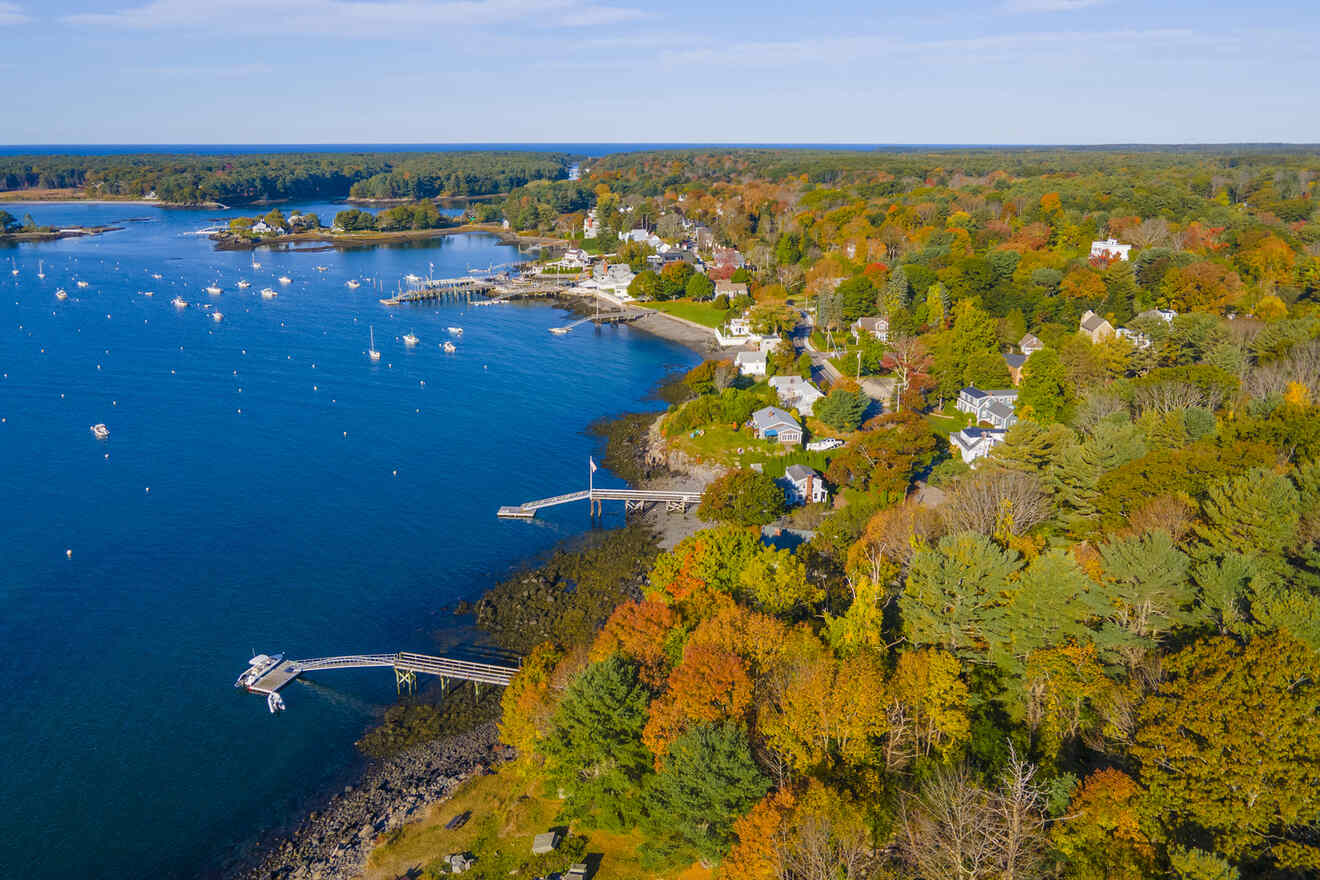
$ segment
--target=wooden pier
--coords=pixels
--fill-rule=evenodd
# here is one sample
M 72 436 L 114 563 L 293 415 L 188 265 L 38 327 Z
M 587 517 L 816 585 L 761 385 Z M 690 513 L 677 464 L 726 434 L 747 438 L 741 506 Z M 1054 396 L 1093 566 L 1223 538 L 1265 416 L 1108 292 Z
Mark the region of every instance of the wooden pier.
M 588 501 L 589 513 L 594 516 L 600 514 L 603 502 L 609 500 L 622 500 L 625 504 L 625 512 L 642 511 L 648 503 L 665 503 L 667 511 L 685 512 L 688 507 L 700 503 L 701 491 L 606 489 L 594 488 L 527 502 L 520 505 L 503 506 L 498 509 L 497 517 L 509 519 L 532 519 L 540 509 L 584 500 Z
M 518 667 L 426 655 L 409 652 L 400 652 L 392 654 L 365 654 L 282 661 L 246 688 L 249 692 L 264 695 L 275 693 L 305 673 L 317 671 L 358 668 L 389 667 L 394 669 L 397 690 L 415 690 L 417 674 L 425 674 L 440 677 L 443 687 L 452 680 L 472 682 L 478 688 L 483 685 L 507 686 L 518 671 Z
M 484 294 L 490 298 L 487 302 L 503 301 L 523 297 L 556 296 L 576 282 L 570 280 L 530 278 L 470 277 L 466 278 L 426 279 L 418 283 L 416 287 L 379 300 L 381 304 L 389 306 L 456 299 L 471 299 L 474 294 Z
M 646 312 L 636 309 L 616 311 L 592 315 L 578 319 L 565 326 L 550 328 L 550 332 L 559 335 L 565 334 L 582 324 L 591 323 L 601 324 L 622 323 L 629 323 L 639 319 L 644 316 Z

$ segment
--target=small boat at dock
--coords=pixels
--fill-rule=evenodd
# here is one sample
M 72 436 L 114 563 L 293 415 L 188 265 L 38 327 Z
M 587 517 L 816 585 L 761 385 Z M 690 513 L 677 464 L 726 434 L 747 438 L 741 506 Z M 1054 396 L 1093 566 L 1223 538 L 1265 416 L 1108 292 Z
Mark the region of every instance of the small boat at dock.
M 267 701 L 268 709 L 272 714 L 276 714 L 285 710 L 286 706 L 282 698 L 278 692 L 273 691 L 268 694 Z

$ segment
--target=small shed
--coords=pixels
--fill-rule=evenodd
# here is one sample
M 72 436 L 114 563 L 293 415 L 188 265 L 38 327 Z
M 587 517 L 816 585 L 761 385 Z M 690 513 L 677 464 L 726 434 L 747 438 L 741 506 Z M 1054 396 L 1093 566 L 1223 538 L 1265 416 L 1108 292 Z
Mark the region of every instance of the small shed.
M 556 831 L 548 831 L 536 835 L 533 840 L 532 851 L 533 855 L 539 855 L 551 853 L 556 849 L 560 841 L 561 837 L 560 833 Z

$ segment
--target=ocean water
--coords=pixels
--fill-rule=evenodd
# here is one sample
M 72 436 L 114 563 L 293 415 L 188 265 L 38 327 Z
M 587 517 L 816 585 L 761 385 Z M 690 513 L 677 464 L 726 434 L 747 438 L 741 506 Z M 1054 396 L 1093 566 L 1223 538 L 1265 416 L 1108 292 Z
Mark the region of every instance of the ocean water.
M 272 717 L 261 700 L 231 687 L 253 650 L 299 657 L 401 650 L 439 652 L 472 636 L 443 606 L 477 594 L 523 561 L 590 527 L 584 505 L 551 509 L 531 523 L 497 521 L 496 507 L 581 488 L 597 443 L 582 432 L 597 417 L 634 409 L 664 374 L 697 362 L 687 350 L 625 327 L 550 335 L 565 314 L 546 305 L 383 307 L 371 281 L 349 291 L 348 278 L 377 279 L 390 291 L 407 272 L 453 276 L 518 257 L 516 249 L 485 236 L 453 236 L 418 246 L 304 253 L 256 252 L 263 268 L 253 271 L 248 252 L 216 252 L 207 238 L 185 234 L 239 212 L 158 209 L 120 205 L 33 205 L 7 209 L 53 225 L 114 223 L 126 228 L 103 236 L 0 249 L 0 667 L 8 696 L 0 706 L 0 877 L 183 877 L 204 874 L 260 829 L 282 821 L 357 761 L 352 742 L 396 696 L 388 669 L 326 673 L 284 692 L 289 711 Z M 440 350 L 450 324 L 465 329 L 453 355 Z M 369 325 L 384 356 L 378 365 L 367 359 Z M 88 426 L 104 422 L 111 436 L 97 441 Z M 328 220 L 336 205 L 303 205 Z M 411 329 L 421 340 L 412 350 L 398 338 Z

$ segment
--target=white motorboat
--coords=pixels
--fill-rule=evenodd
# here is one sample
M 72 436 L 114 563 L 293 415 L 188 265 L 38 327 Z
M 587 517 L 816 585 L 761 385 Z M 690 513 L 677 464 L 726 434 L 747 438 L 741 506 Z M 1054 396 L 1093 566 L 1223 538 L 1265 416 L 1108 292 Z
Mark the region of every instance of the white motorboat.
M 78 288 L 86 288 L 90 285 L 87 281 L 79 280 L 75 283 Z
M 251 263 L 251 267 L 254 271 L 262 268 L 262 264 L 256 261 L 254 256 Z
M 276 667 L 284 659 L 283 653 L 274 655 L 258 654 L 251 658 L 249 662 L 249 668 L 239 676 L 235 683 L 235 689 L 249 689 L 266 674 Z
M 67 292 L 63 288 L 59 288 L 55 293 L 56 298 L 61 301 L 66 300 L 68 296 Z
M 217 323 L 221 322 L 223 319 L 223 313 L 216 311 L 218 312 L 212 312 L 211 315 L 212 320 Z
M 277 293 L 274 289 L 268 287 L 261 290 L 261 296 L 266 299 L 272 299 L 279 295 Z
M 451 342 L 447 341 L 442 346 L 443 350 L 447 353 L 454 353 L 456 350 L 456 346 Z
M 456 336 L 461 336 L 464 330 L 460 327 L 449 326 L 447 329 L 450 334 Z
M 205 290 L 208 294 L 213 295 L 217 295 L 221 294 L 222 290 L 221 288 L 213 284 L 206 287 Z
M 96 438 L 102 440 L 107 439 L 109 435 L 109 431 L 106 425 L 101 422 L 90 427 L 91 431 Z
M 152 278 L 155 280 L 161 280 L 163 276 L 159 273 L 152 273 Z
M 550 333 L 558 335 L 564 335 L 570 332 L 571 328 L 564 326 L 556 327 L 550 328 Z
M 39 269 L 37 275 L 38 279 L 45 279 L 44 266 L 44 262 L 39 259 Z
M 349 279 L 346 283 L 346 287 L 352 289 L 356 289 L 360 287 L 360 283 L 358 281 Z
M 246 280 L 240 280 L 236 283 L 236 287 L 240 289 L 245 289 L 250 286 L 250 282 Z
M 272 714 L 276 714 L 285 710 L 286 706 L 280 694 L 272 691 L 268 694 L 267 701 L 268 709 Z
M 415 283 L 421 281 L 420 277 L 413 273 L 408 273 L 410 274 L 405 275 L 405 280 L 411 283 Z
M 375 349 L 374 342 L 374 327 L 369 327 L 370 341 L 370 346 L 368 352 L 369 358 L 374 362 L 378 362 L 381 358 L 381 353 Z
M 320 265 L 313 267 L 319 272 L 323 272 L 328 271 L 329 267 Z
M 145 297 L 150 297 L 154 296 L 154 291 L 146 290 L 148 291 L 139 291 L 140 295 L 147 296 Z
M 19 275 L 19 271 L 14 262 L 13 258 L 11 258 L 11 275 L 15 276 Z
M 402 336 L 402 339 L 405 344 L 409 346 L 414 346 L 418 344 L 419 338 L 411 331 Z
M 287 276 L 282 275 L 277 279 L 279 283 L 286 285 L 291 283 L 292 279 Z
M 180 309 L 188 307 L 188 302 L 184 300 L 181 297 L 177 296 L 171 300 L 172 305 Z

